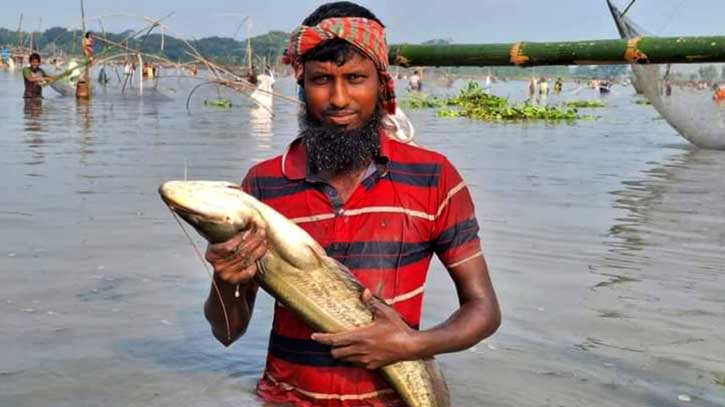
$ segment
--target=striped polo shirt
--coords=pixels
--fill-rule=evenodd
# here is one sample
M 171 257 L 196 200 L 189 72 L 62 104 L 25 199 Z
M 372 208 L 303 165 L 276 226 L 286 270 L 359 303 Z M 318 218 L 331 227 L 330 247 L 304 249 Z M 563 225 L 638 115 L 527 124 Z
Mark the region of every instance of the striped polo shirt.
M 410 326 L 417 329 L 420 323 L 425 281 L 432 255 L 436 254 L 448 268 L 482 255 L 478 233 L 479 229 L 469 191 L 457 171 L 443 155 L 422 148 L 398 142 L 381 133 L 381 145 L 378 157 L 352 195 L 344 203 L 333 187 L 310 175 L 305 147 L 301 139 L 294 140 L 284 154 L 251 167 L 242 184 L 244 190 L 272 207 L 307 231 L 326 250 L 327 254 L 345 265 L 367 288 L 393 306 Z M 258 393 L 264 399 L 275 402 L 291 402 L 299 406 L 405 406 L 378 372 L 339 362 L 331 358 L 330 347 L 311 340 L 312 330 L 288 309 L 277 302 L 269 345 L 266 370 L 258 385 Z

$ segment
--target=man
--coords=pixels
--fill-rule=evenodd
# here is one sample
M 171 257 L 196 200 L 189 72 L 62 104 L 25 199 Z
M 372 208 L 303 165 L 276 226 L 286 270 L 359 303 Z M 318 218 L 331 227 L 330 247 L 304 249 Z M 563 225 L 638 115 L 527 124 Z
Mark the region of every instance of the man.
M 528 100 L 532 102 L 535 100 L 537 91 L 537 79 L 534 77 L 532 77 L 529 82 L 528 89 L 528 93 L 529 97 Z
M 725 84 L 722 85 L 718 86 L 717 86 L 716 90 L 713 96 L 713 100 L 717 103 L 719 104 L 725 102 Z
M 454 167 L 440 154 L 392 140 L 382 129 L 382 116 L 395 113 L 394 83 L 388 68 L 388 52 L 382 24 L 370 11 L 350 2 L 338 2 L 321 6 L 304 20 L 302 27 L 293 33 L 285 60 L 294 67 L 305 105 L 300 120 L 301 134 L 282 155 L 253 166 L 243 181 L 242 188 L 301 226 L 326 249 L 327 253 L 348 267 L 368 289 L 363 296 L 376 318 L 371 325 L 338 334 L 316 333 L 281 304 L 276 304 L 265 372 L 258 385 L 258 394 L 267 401 L 292 403 L 299 406 L 405 406 L 375 369 L 397 361 L 417 359 L 466 349 L 493 333 L 500 323 L 500 312 L 481 249 L 471 196 Z M 212 264 L 219 294 L 212 288 L 204 309 L 215 336 L 227 346 L 246 331 L 258 288 L 252 278 L 257 271 L 255 263 L 266 251 L 266 233 L 258 227 L 207 249 L 207 260 Z M 424 283 L 433 252 L 442 260 L 456 286 L 460 308 L 443 323 L 429 329 L 419 331 Z
M 549 95 L 549 92 L 548 81 L 545 77 L 541 77 L 539 81 L 539 92 L 540 96 L 545 97 Z
M 40 55 L 36 53 L 32 53 L 30 56 L 30 66 L 23 68 L 22 72 L 24 80 L 25 88 L 23 97 L 27 99 L 42 98 L 42 86 L 48 81 L 52 80 L 53 78 L 47 75 L 44 70 L 40 68 L 41 60 Z
M 409 80 L 409 90 L 414 91 L 421 91 L 422 89 L 422 82 L 421 77 L 418 70 L 414 70 L 413 75 L 410 76 L 408 80 Z
M 94 51 L 95 41 L 90 31 L 86 32 L 82 41 L 83 51 L 86 58 L 92 60 L 94 56 Z

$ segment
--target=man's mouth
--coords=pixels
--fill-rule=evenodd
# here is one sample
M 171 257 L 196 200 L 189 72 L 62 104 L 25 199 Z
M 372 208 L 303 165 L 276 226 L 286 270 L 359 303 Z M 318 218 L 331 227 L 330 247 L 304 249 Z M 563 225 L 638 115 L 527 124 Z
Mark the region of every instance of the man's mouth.
M 326 119 L 332 124 L 340 126 L 345 126 L 349 125 L 354 121 L 356 116 L 355 112 L 351 111 L 340 111 L 336 112 L 329 113 L 325 115 Z

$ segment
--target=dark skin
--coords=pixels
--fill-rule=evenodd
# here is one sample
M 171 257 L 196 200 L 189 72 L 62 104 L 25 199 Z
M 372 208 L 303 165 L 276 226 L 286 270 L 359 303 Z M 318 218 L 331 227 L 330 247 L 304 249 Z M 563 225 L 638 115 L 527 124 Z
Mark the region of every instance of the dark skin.
M 311 339 L 333 346 L 332 356 L 339 360 L 356 364 L 369 369 L 375 369 L 397 361 L 418 359 L 443 353 L 459 351 L 470 347 L 493 333 L 500 324 L 500 311 L 484 257 L 481 255 L 447 269 L 455 284 L 460 306 L 446 321 L 426 331 L 417 331 L 409 327 L 395 310 L 365 290 L 363 298 L 373 312 L 374 320 L 370 325 L 337 334 L 315 333 Z M 357 54 L 340 66 L 333 62 L 310 61 L 305 64 L 303 77 L 308 111 L 313 117 L 328 125 L 349 128 L 359 128 L 372 117 L 382 86 L 375 66 L 372 60 Z M 227 337 L 224 319 L 216 293 L 212 291 L 205 307 L 205 313 L 217 338 L 227 345 L 244 333 L 251 317 L 257 286 L 252 279 L 257 270 L 254 261 L 263 255 L 267 248 L 264 231 L 259 229 L 244 236 L 237 236 L 229 241 L 208 247 L 207 259 L 215 269 L 215 280 L 219 283 L 230 318 L 231 338 Z M 335 187 L 345 202 L 360 183 L 364 170 L 326 177 L 326 182 Z M 235 285 L 240 283 L 240 296 L 245 302 L 234 298 Z M 241 248 L 233 255 L 234 247 L 239 244 Z
M 42 77 L 35 77 L 30 76 L 28 77 L 24 78 L 30 82 L 37 82 L 41 85 L 44 85 L 45 83 L 54 79 L 53 77 L 44 76 Z M 41 63 L 40 59 L 34 58 L 30 60 L 30 67 L 33 72 L 37 71 Z

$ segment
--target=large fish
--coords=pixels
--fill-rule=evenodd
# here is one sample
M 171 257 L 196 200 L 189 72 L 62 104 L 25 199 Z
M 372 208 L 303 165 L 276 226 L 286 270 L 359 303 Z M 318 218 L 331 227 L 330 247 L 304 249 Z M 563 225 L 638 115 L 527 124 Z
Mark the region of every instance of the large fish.
M 325 254 L 324 249 L 302 229 L 271 208 L 242 191 L 238 185 L 225 182 L 203 181 L 169 181 L 160 186 L 159 191 L 162 198 L 169 208 L 194 227 L 204 238 L 213 243 L 226 241 L 236 234 L 254 225 L 263 226 L 267 233 L 268 251 L 260 260 L 260 271 L 254 277 L 261 287 L 304 320 L 314 329 L 320 332 L 336 333 L 371 323 L 373 318 L 372 313 L 360 298 L 364 288 L 343 266 Z M 380 368 L 382 374 L 410 407 L 448 407 L 448 394 L 445 384 L 433 359 L 399 362 Z

